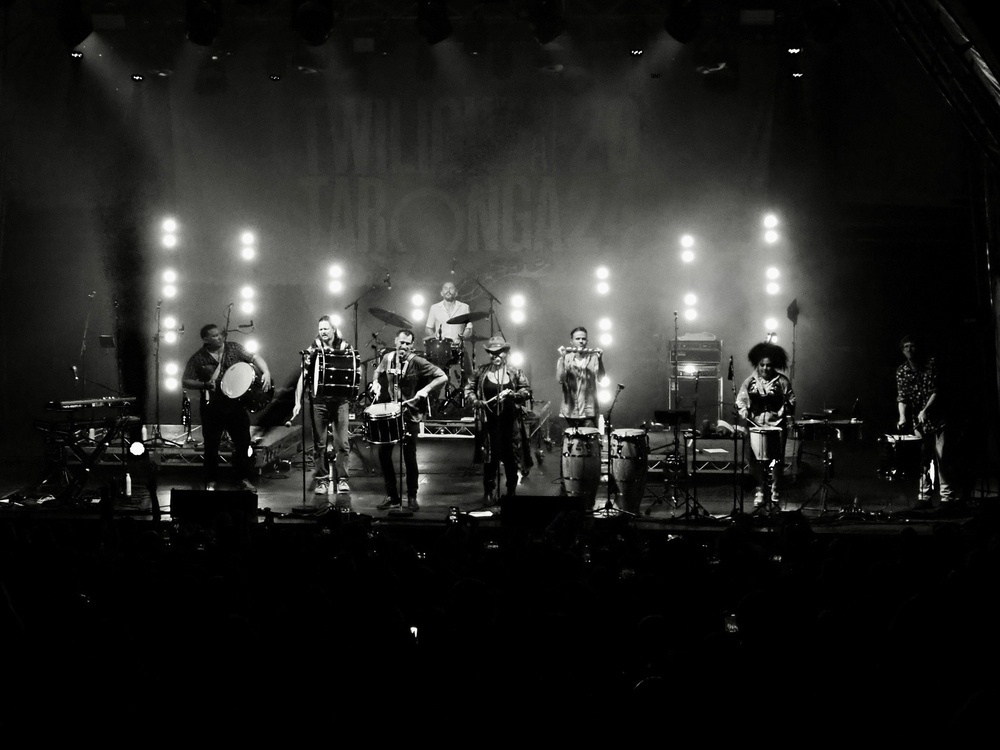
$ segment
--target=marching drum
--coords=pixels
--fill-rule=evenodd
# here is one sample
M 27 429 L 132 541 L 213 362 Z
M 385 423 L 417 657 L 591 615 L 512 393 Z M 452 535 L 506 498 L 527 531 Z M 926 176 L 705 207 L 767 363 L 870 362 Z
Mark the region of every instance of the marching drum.
M 401 404 L 394 402 L 372 404 L 363 411 L 363 425 L 368 442 L 376 444 L 391 444 L 401 441 L 403 434 L 403 428 Z
M 648 468 L 649 440 L 647 432 L 640 429 L 616 429 L 611 432 L 611 446 L 610 471 L 616 482 L 621 509 L 631 513 L 638 513 L 645 486 Z
M 220 388 L 224 395 L 232 399 L 239 400 L 249 411 L 254 412 L 261 410 L 270 402 L 274 391 L 273 387 L 265 390 L 263 386 L 263 377 L 252 364 L 245 362 L 239 362 L 227 368 L 220 381 Z
M 360 355 L 352 351 L 341 351 L 331 352 L 320 349 L 314 354 L 313 369 L 313 397 L 321 399 L 338 399 L 355 400 L 358 395 L 361 376 Z
M 456 357 L 457 353 L 449 339 L 437 339 L 433 338 L 425 341 L 425 357 L 434 364 L 443 369 L 447 368 L 452 364 L 457 361 Z
M 567 428 L 564 432 L 561 469 L 563 486 L 566 495 L 584 497 L 592 503 L 596 497 L 600 482 L 601 468 L 601 445 L 599 429 L 590 427 Z
M 749 431 L 750 435 L 750 445 L 754 455 L 760 461 L 783 460 L 781 440 L 782 432 L 781 427 L 765 426 L 763 427 L 751 427 Z

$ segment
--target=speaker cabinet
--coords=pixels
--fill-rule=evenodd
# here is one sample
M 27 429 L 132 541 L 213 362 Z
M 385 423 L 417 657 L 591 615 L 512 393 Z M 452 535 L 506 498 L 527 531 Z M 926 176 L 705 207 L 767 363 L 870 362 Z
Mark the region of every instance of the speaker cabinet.
M 582 515 L 585 503 L 584 498 L 572 496 L 551 496 L 518 495 L 511 497 L 501 497 L 501 525 L 536 530 L 542 530 L 549 526 L 560 514 Z
M 211 525 L 226 515 L 230 516 L 234 523 L 249 524 L 256 522 L 258 497 L 256 493 L 244 490 L 224 491 L 216 491 L 173 489 L 171 492 L 169 513 L 172 519 L 184 522 Z

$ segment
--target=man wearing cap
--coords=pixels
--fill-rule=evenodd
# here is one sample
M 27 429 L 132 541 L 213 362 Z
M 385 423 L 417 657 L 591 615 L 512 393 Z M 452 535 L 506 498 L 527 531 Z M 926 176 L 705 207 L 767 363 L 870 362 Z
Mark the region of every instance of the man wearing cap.
M 507 359 L 510 346 L 501 335 L 495 335 L 483 346 L 490 358 L 490 362 L 477 368 L 465 386 L 466 403 L 475 408 L 477 451 L 481 453 L 484 469 L 484 499 L 487 507 L 497 503 L 497 491 L 500 463 L 503 462 L 506 482 L 506 497 L 515 494 L 521 467 L 531 467 L 532 463 L 521 407 L 531 396 L 529 384 L 522 370 L 508 365 Z
M 442 369 L 422 357 L 413 354 L 412 350 L 414 338 L 413 330 L 400 328 L 395 337 L 395 350 L 384 354 L 375 372 L 375 377 L 371 385 L 372 392 L 375 402 L 381 400 L 384 380 L 387 390 L 385 400 L 400 403 L 403 423 L 402 452 L 406 473 L 408 508 L 414 511 L 419 509 L 417 494 L 419 474 L 416 456 L 416 440 L 420 422 L 427 415 L 428 394 L 447 383 L 447 376 Z M 379 457 L 386 489 L 386 499 L 376 507 L 382 510 L 402 506 L 392 458 L 393 443 L 379 445 Z

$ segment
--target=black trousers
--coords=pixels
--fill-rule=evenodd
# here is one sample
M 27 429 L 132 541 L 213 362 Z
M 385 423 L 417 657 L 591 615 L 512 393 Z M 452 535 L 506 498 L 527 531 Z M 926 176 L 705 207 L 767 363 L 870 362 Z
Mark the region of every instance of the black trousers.
M 204 405 L 201 410 L 203 442 L 204 446 L 204 482 L 214 482 L 218 480 L 219 457 L 219 448 L 223 432 L 228 432 L 233 448 L 231 459 L 235 481 L 251 479 L 253 471 L 253 460 L 251 450 L 250 421 L 248 412 L 239 402 L 214 392 L 210 402 Z
M 418 489 L 419 475 L 416 453 L 417 435 L 420 423 L 404 418 L 404 435 L 399 442 L 405 467 L 407 492 L 408 497 L 415 497 Z M 396 500 L 400 499 L 393 456 L 393 450 L 396 444 L 387 443 L 379 446 L 378 454 L 385 484 L 386 495 Z
M 516 428 L 516 422 L 512 414 L 502 416 L 492 419 L 487 419 L 484 426 L 490 445 L 490 462 L 484 462 L 484 489 L 487 494 L 496 488 L 500 463 L 503 463 L 506 485 L 506 494 L 511 495 L 515 494 L 519 472 L 514 447 L 514 432 Z

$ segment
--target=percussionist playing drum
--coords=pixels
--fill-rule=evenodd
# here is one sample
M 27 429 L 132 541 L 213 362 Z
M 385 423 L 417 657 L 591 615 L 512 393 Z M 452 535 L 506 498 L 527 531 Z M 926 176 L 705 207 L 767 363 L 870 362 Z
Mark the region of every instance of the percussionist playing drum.
M 292 419 L 299 413 L 302 402 L 304 377 L 311 382 L 310 394 L 311 408 L 310 413 L 313 438 L 313 454 L 314 460 L 313 477 L 316 495 L 328 495 L 335 482 L 336 493 L 350 493 L 348 463 L 350 448 L 349 436 L 350 402 L 356 393 L 334 393 L 320 382 L 326 372 L 323 363 L 337 355 L 352 354 L 352 349 L 327 314 L 319 318 L 317 337 L 302 353 L 303 365 L 297 384 Z M 349 366 L 354 367 L 354 357 L 350 357 Z M 331 454 L 335 455 L 334 462 L 329 461 Z
M 764 490 L 768 473 L 770 473 L 770 502 L 778 503 L 778 491 L 783 475 L 784 455 L 788 423 L 795 410 L 795 397 L 790 379 L 776 370 L 787 370 L 788 356 L 784 349 L 770 342 L 762 342 L 753 346 L 748 353 L 748 359 L 755 371 L 742 383 L 736 398 L 736 403 L 740 416 L 746 421 L 751 432 L 750 466 L 757 482 L 754 506 L 759 507 L 764 504 Z
M 420 422 L 426 415 L 429 394 L 447 383 L 447 376 L 443 370 L 425 359 L 412 353 L 414 337 L 412 330 L 400 328 L 395 338 L 395 350 L 384 354 L 376 370 L 375 377 L 371 385 L 374 400 L 379 402 L 385 394 L 386 400 L 399 403 L 403 422 L 402 454 L 406 470 L 408 509 L 415 511 L 419 509 L 417 498 L 419 475 L 416 454 L 416 440 Z M 392 458 L 393 443 L 381 443 L 378 452 L 386 489 L 386 499 L 377 506 L 380 511 L 402 506 Z
M 228 396 L 218 387 L 226 371 L 239 362 L 251 363 L 260 371 L 265 391 L 271 388 L 271 375 L 267 364 L 259 354 L 252 354 L 238 343 L 226 341 L 225 335 L 216 324 L 206 324 L 199 332 L 204 345 L 189 358 L 184 371 L 182 382 L 185 389 L 201 391 L 200 407 L 204 448 L 204 477 L 206 490 L 215 490 L 218 477 L 219 448 L 223 431 L 228 433 L 233 445 L 231 461 L 236 479 L 241 489 L 255 491 L 251 478 L 253 467 L 249 415 L 242 401 Z

